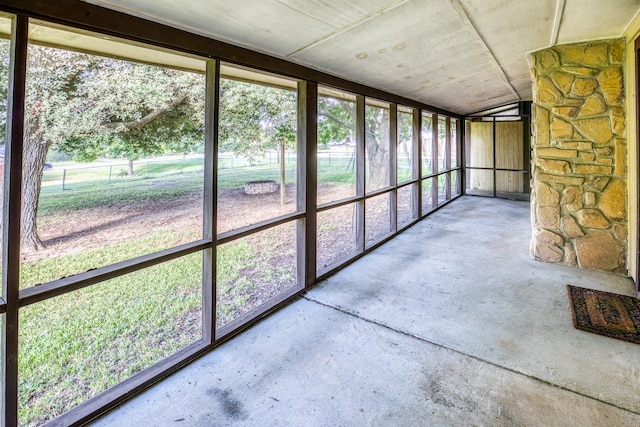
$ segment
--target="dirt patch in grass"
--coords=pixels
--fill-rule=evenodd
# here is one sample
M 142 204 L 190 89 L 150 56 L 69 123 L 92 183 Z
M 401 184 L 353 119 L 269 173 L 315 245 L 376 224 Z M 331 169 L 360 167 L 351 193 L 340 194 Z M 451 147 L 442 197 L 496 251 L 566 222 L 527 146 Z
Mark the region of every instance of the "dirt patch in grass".
M 172 243 L 176 245 L 195 240 L 203 234 L 202 192 L 191 192 L 172 199 L 159 199 L 147 198 L 138 200 L 136 204 L 116 203 L 109 205 L 56 213 L 39 217 L 38 228 L 39 236 L 47 247 L 37 251 L 23 250 L 22 257 L 23 261 L 35 261 L 39 259 L 69 255 L 128 240 L 134 240 L 164 230 L 180 230 L 183 238 Z M 295 186 L 288 186 L 286 190 L 286 202 L 283 206 L 280 202 L 280 193 L 248 195 L 241 189 L 220 190 L 218 196 L 218 233 L 229 231 L 296 211 Z M 343 186 L 327 184 L 319 185 L 319 194 L 325 198 L 338 195 L 342 196 L 344 192 Z M 149 248 L 149 253 L 159 248 Z

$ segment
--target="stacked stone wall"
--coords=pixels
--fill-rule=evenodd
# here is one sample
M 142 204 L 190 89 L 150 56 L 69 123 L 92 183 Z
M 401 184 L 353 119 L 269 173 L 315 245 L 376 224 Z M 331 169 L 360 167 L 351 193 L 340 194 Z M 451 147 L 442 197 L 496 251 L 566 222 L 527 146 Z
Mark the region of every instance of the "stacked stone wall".
M 533 83 L 532 193 L 531 197 L 533 233 L 531 248 L 532 257 L 539 260 L 626 274 L 627 223 L 625 105 L 623 81 L 623 69 L 625 45 L 624 38 L 594 42 L 557 46 L 533 53 L 530 58 Z

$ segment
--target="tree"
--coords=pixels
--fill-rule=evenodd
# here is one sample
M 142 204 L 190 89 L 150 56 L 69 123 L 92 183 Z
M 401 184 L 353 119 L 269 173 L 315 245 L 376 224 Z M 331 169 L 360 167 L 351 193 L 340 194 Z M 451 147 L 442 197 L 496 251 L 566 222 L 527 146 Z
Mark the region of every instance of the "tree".
M 203 79 L 196 75 L 163 68 L 34 45 L 29 45 L 25 124 L 23 148 L 24 152 L 22 202 L 22 243 L 25 248 L 36 249 L 44 246 L 37 233 L 37 210 L 46 154 L 52 145 L 83 160 L 92 160 L 101 155 L 119 153 L 131 161 L 144 155 L 201 144 L 204 119 L 202 98 L 204 93 Z M 3 49 L 2 66 L 8 66 L 8 49 Z
M 297 98 L 295 92 L 262 85 L 224 79 L 221 82 L 221 97 L 219 135 L 219 150 L 232 152 L 237 155 L 245 156 L 252 162 L 255 158 L 263 156 L 268 150 L 278 149 L 280 161 L 280 179 L 281 203 L 285 204 L 285 190 L 286 186 L 285 167 L 285 152 L 287 148 L 295 150 L 297 121 Z
M 389 142 L 389 109 L 367 105 L 365 111 L 365 144 L 368 166 L 367 185 L 371 188 L 379 188 L 389 184 L 389 152 L 391 148 Z M 355 125 L 357 121 L 356 104 L 347 100 L 320 96 L 318 112 L 319 118 L 318 127 L 319 141 L 341 140 L 356 133 Z

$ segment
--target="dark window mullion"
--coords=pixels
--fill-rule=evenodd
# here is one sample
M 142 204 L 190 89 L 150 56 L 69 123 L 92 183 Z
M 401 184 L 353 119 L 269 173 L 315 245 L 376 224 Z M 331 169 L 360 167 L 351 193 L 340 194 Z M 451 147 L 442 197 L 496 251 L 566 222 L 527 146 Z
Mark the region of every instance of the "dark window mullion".
M 217 171 L 219 103 L 219 83 L 220 65 L 219 61 L 209 60 L 206 65 L 205 129 L 204 133 L 205 141 L 203 217 L 203 238 L 213 241 L 217 233 Z M 210 343 L 215 342 L 216 306 L 216 245 L 214 244 L 203 252 L 202 283 L 202 337 L 205 342 Z
M 23 16 L 17 16 L 12 21 L 8 97 L 6 131 L 6 143 L 4 177 L 3 230 L 2 293 L 6 301 L 5 325 L 2 331 L 1 344 L 2 356 L 2 399 L 0 412 L 3 416 L 2 423 L 6 426 L 14 426 L 18 424 L 18 334 L 19 290 L 20 264 L 21 203 L 9 203 L 9 201 L 20 201 L 22 194 L 22 172 L 26 82 L 29 20 Z
M 356 204 L 356 249 L 358 253 L 364 252 L 365 244 L 365 208 L 364 204 L 365 184 L 365 146 L 366 142 L 365 137 L 365 97 L 359 94 L 356 98 L 356 194 L 360 199 Z
M 298 154 L 297 165 L 297 211 L 306 213 L 305 219 L 297 221 L 297 254 L 298 284 L 308 288 L 315 283 L 317 272 L 316 260 L 317 256 L 317 138 L 318 96 L 318 84 L 313 82 L 301 81 L 298 86 L 297 150 Z
M 398 120 L 398 115 L 397 104 L 393 103 L 389 105 L 389 178 L 390 187 L 397 188 L 397 156 L 398 134 L 397 130 Z M 397 190 L 390 191 L 389 202 L 389 217 L 390 225 L 389 230 L 393 233 L 397 233 Z

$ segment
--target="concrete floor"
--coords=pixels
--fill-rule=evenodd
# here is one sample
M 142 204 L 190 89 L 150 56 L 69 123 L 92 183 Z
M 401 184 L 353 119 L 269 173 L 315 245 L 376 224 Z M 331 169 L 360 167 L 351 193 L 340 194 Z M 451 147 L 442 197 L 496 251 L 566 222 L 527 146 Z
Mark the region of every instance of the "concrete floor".
M 458 199 L 380 248 L 326 280 L 297 301 L 95 422 L 93 426 L 371 426 L 640 426 L 640 346 L 573 329 L 565 284 L 633 295 L 632 281 L 615 275 L 535 262 L 527 257 L 530 232 L 528 203 L 466 196 Z

